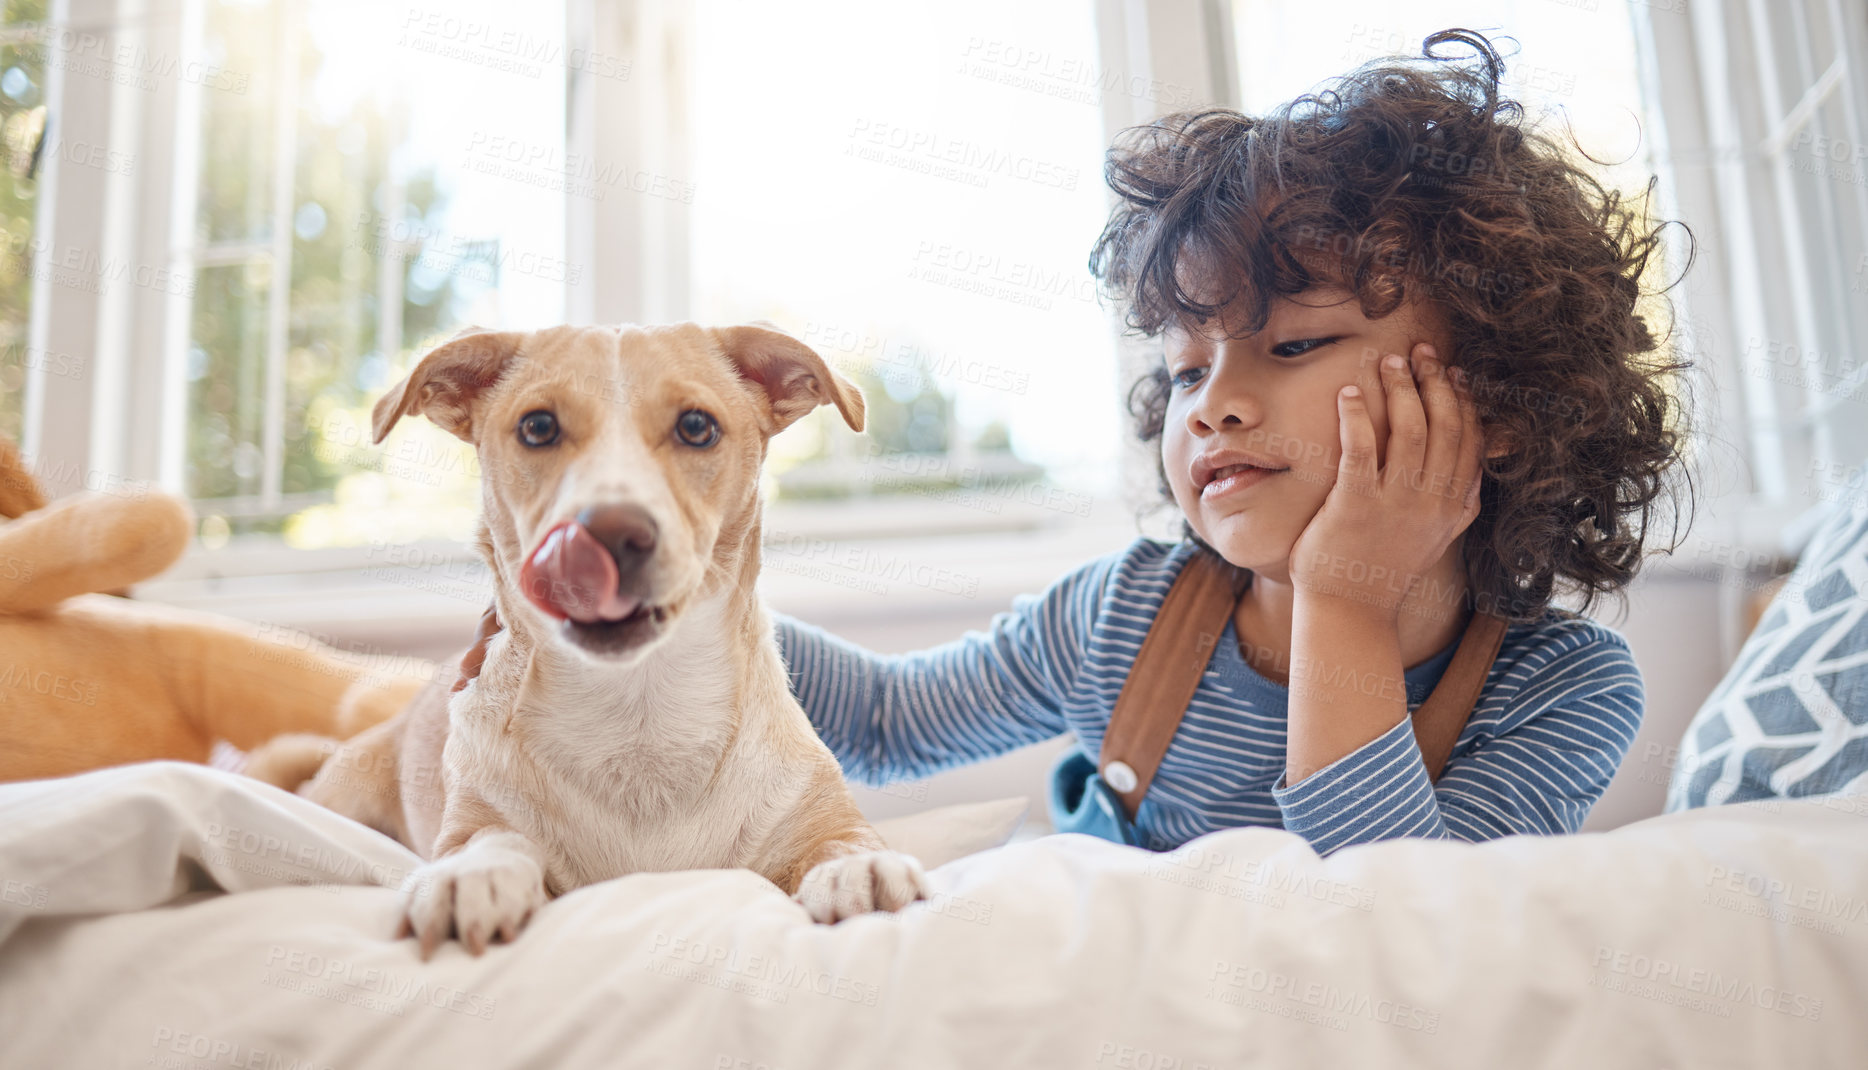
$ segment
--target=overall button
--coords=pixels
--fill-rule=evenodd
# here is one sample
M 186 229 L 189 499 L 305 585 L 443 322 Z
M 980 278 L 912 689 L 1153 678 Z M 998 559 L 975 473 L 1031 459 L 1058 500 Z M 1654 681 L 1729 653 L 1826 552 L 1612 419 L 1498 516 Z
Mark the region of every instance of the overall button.
M 1135 789 L 1139 782 L 1136 772 L 1126 763 L 1119 760 L 1110 763 L 1103 768 L 1102 775 L 1105 782 L 1117 792 L 1125 794 Z

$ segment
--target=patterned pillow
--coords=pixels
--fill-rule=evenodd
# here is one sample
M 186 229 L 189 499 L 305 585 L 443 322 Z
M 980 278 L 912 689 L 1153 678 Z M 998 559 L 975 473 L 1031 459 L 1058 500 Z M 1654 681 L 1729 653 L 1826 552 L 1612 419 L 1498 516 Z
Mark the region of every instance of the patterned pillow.
M 1868 790 L 1868 499 L 1855 486 L 1814 534 L 1794 571 L 1743 646 L 1736 661 L 1685 730 L 1668 792 L 1666 811 L 1768 798 L 1833 795 Z

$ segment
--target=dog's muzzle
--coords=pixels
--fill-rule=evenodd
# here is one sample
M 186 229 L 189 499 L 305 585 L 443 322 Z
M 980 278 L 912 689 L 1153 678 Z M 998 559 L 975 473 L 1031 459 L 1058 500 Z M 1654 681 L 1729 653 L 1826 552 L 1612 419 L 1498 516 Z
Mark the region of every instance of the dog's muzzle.
M 567 638 L 588 652 L 601 655 L 620 655 L 643 645 L 659 633 L 667 609 L 647 604 L 643 597 L 623 589 L 640 584 L 642 567 L 654 549 L 654 530 L 644 514 L 627 506 L 585 510 L 575 521 L 566 521 L 549 530 L 520 570 L 520 590 L 533 605 L 561 623 Z
M 582 524 L 570 522 L 551 529 L 521 569 L 521 586 L 528 600 L 554 618 L 585 624 L 623 620 L 638 610 L 641 599 L 619 591 L 619 569 L 610 551 Z

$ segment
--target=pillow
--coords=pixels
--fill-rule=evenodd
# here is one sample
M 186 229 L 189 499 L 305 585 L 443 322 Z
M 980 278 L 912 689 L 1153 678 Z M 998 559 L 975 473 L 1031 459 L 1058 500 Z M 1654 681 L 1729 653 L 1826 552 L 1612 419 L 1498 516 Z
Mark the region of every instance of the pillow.
M 1862 486 L 1863 465 L 1830 514 L 1820 523 L 1795 569 L 1739 652 L 1738 658 L 1686 728 L 1669 786 L 1666 811 L 1760 799 L 1833 795 L 1868 790 L 1868 500 Z
M 889 848 L 914 856 L 929 870 L 958 858 L 1007 843 L 1024 821 L 1029 805 L 1027 796 L 992 801 L 945 806 L 906 816 L 874 822 L 874 826 Z

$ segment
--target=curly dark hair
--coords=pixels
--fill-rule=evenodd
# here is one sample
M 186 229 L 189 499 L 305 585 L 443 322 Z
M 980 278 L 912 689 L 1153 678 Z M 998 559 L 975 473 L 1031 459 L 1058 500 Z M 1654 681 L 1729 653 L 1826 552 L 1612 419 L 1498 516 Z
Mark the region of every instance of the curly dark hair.
M 1676 488 L 1669 475 L 1686 441 L 1684 363 L 1636 311 L 1642 280 L 1667 224 L 1650 225 L 1646 208 L 1656 182 L 1633 202 L 1606 188 L 1548 137 L 1525 127 L 1522 106 L 1499 95 L 1503 61 L 1483 35 L 1456 28 L 1426 38 L 1421 57 L 1375 60 L 1259 118 L 1220 108 L 1177 114 L 1124 132 L 1106 157 L 1105 180 L 1120 198 L 1089 260 L 1106 293 L 1126 306 L 1129 327 L 1152 339 L 1174 323 L 1191 324 L 1242 307 L 1246 334 L 1263 330 L 1273 298 L 1331 284 L 1354 293 L 1365 316 L 1380 319 L 1413 297 L 1430 302 L 1450 333 L 1448 365 L 1470 385 L 1489 441 L 1506 443 L 1507 453 L 1487 460 L 1479 515 L 1466 533 L 1465 553 L 1472 604 L 1513 620 L 1533 620 L 1547 611 L 1559 583 L 1580 593 L 1585 613 L 1601 595 L 1619 592 L 1637 573 L 1650 520 Z M 1159 362 L 1130 392 L 1130 408 L 1145 443 L 1161 436 L 1171 384 Z M 1449 43 L 1470 46 L 1478 62 L 1454 63 L 1434 50 Z M 1681 535 L 1680 511 L 1673 509 L 1675 543 Z M 1692 235 L 1683 228 L 1690 266 Z

